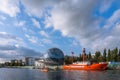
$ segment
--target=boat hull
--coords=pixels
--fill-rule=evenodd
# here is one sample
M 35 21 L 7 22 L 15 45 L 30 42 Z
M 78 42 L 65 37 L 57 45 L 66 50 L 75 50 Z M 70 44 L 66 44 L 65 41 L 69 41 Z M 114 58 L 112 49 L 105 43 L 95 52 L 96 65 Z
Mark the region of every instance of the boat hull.
M 76 64 L 66 65 L 63 66 L 63 70 L 105 70 L 106 69 L 108 64 L 106 63 L 102 64 L 96 63 L 89 65 L 80 65 Z
M 40 70 L 43 72 L 48 72 L 49 69 L 48 68 L 44 68 Z

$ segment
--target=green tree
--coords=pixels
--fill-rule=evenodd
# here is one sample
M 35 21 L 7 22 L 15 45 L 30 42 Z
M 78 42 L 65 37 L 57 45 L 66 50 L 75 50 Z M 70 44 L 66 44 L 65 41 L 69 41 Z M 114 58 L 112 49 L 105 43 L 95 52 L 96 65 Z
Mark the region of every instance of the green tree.
M 106 62 L 106 49 L 105 47 L 103 54 L 103 62 Z
M 104 62 L 103 56 L 101 56 L 103 55 L 99 56 L 98 61 L 100 62 Z
M 114 61 L 114 58 L 113 53 L 114 53 L 112 49 L 110 52 L 111 56 L 111 60 L 109 61 Z
M 119 49 L 117 61 L 120 62 L 120 49 Z
M 108 50 L 108 54 L 107 61 L 111 61 L 111 56 L 110 52 L 111 52 L 109 48 Z
M 91 53 L 92 52 L 89 52 L 88 57 L 89 62 L 92 58 Z
M 70 61 L 70 57 L 71 56 L 65 55 L 64 60 L 65 65 L 66 64 L 70 64 L 71 62 Z
M 113 51 L 113 61 L 117 61 L 118 50 L 117 46 Z
M 92 59 L 96 62 L 99 62 L 99 58 L 101 55 L 100 51 L 97 51 L 95 54 L 94 59 Z
M 79 54 L 78 61 L 82 61 L 82 54 Z

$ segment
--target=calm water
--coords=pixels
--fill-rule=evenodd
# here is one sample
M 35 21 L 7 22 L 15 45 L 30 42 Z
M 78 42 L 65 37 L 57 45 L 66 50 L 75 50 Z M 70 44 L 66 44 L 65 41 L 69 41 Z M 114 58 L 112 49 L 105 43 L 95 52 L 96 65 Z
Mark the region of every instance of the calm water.
M 115 70 L 99 71 L 57 71 L 41 72 L 40 70 L 32 69 L 18 69 L 4 68 L 0 68 L 0 80 L 120 80 L 120 72 L 119 70 Z

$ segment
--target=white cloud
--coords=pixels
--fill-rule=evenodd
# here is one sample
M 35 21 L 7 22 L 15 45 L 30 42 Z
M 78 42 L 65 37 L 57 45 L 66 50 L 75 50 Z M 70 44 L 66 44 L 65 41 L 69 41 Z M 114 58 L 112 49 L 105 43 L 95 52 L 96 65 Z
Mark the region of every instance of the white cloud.
M 0 46 L 0 58 L 5 58 L 3 59 L 11 58 L 9 59 L 13 58 L 17 58 L 29 56 L 39 56 L 40 54 L 40 53 L 28 48 L 24 47 L 20 46 L 22 47 L 18 47 L 10 45 L 3 45 L 5 46 L 1 45 Z
M 105 26 L 104 33 L 101 33 L 102 36 L 96 40 L 94 40 L 96 41 L 92 43 L 93 45 L 92 49 L 99 50 L 104 50 L 102 49 L 107 48 L 112 49 L 116 47 L 120 48 L 120 34 L 119 36 L 120 32 L 119 29 L 120 31 L 120 21 L 119 20 L 120 18 L 118 14 L 120 10 L 116 10 L 111 17 L 107 20 L 107 24 Z
M 33 44 L 35 44 L 39 46 L 44 46 L 44 44 L 52 44 L 52 41 L 51 40 L 46 38 L 40 39 L 35 36 L 31 36 L 27 34 L 25 34 L 25 37 Z
M 63 36 L 72 37 L 76 38 L 80 43 L 80 44 L 82 47 L 86 47 L 93 50 L 93 51 L 97 49 L 101 50 L 105 48 L 113 48 L 117 46 L 119 46 L 120 47 L 117 42 L 118 42 L 119 38 L 118 40 L 110 34 L 112 33 L 107 29 L 104 29 L 99 27 L 101 21 L 99 16 L 97 19 L 97 17 L 92 15 L 92 12 L 94 8 L 98 3 L 92 0 L 88 0 L 90 1 L 86 3 L 86 0 L 77 1 L 76 3 L 71 2 L 66 0 L 66 1 L 56 6 L 53 10 L 51 14 L 51 21 L 55 30 L 60 30 Z M 115 26 L 116 22 L 119 21 L 119 10 L 116 10 L 112 17 L 107 21 L 109 25 L 110 26 Z
M 29 38 L 31 37 L 27 34 L 25 34 L 26 39 L 27 38 Z
M 48 41 L 45 39 L 39 39 L 39 38 L 35 36 L 31 36 L 27 34 L 25 34 L 25 36 L 28 40 L 29 42 L 38 46 L 42 46 L 43 48 L 45 42 L 46 43 L 50 43 L 50 41 Z
M 24 43 L 24 42 L 21 38 L 17 37 L 14 36 L 5 32 L 0 32 L 0 37 L 1 35 L 0 40 L 0 58 L 15 58 L 27 55 L 31 55 L 35 54 L 29 51 L 35 51 L 27 48 L 26 47 L 26 43 Z M 27 52 L 28 50 L 28 54 Z
M 11 0 L 0 0 L 0 11 L 7 14 L 11 17 L 17 16 L 15 15 L 20 12 L 19 5 L 19 0 L 13 0 L 15 1 Z
M 113 1 L 114 0 L 108 0 L 110 1 L 106 0 L 103 0 L 100 7 L 100 13 L 102 13 L 106 11 L 110 8 Z
M 47 38 L 43 39 L 42 40 L 44 44 L 52 44 L 52 41 L 49 39 L 45 39 Z
M 44 23 L 45 24 L 45 28 L 49 28 L 53 26 L 51 25 L 53 25 L 51 21 L 51 17 L 47 16 L 46 17 Z
M 15 26 L 20 27 L 24 26 L 25 25 L 25 21 L 18 21 L 20 22 L 16 22 L 15 25 Z
M 46 32 L 42 30 L 42 31 L 39 32 L 39 34 L 43 36 L 48 38 L 49 36 L 47 32 L 46 34 Z
M 1 35 L 0 40 L 0 45 L 13 45 L 17 44 L 21 46 L 22 44 L 22 46 L 26 46 L 26 45 L 22 39 L 18 37 L 16 37 L 12 35 L 5 32 L 0 32 L 0 37 Z
M 113 26 L 119 21 L 120 17 L 119 13 L 120 15 L 120 9 L 119 9 L 117 10 L 113 13 L 113 14 L 107 21 L 105 26 L 104 27 L 104 28 L 108 28 L 107 29 L 111 27 L 115 27 Z
M 38 28 L 41 28 L 39 21 L 35 20 L 37 19 L 32 18 L 31 20 L 32 20 L 34 26 Z
M 3 63 L 9 61 L 4 58 L 0 58 L 0 63 Z
M 12 35 L 6 32 L 0 32 L 0 62 L 5 62 L 3 61 L 9 60 L 15 58 L 13 59 L 17 58 L 29 56 L 39 56 L 40 54 L 41 53 L 37 52 L 34 50 L 27 48 L 25 47 L 27 47 L 24 41 L 20 38 Z
M 38 38 L 33 36 L 29 37 L 28 38 L 28 39 L 31 43 L 36 44 L 38 43 Z
M 6 20 L 6 17 L 2 15 L 0 15 L 0 19 L 5 20 Z
M 43 45 L 40 41 L 36 36 L 31 36 L 27 34 L 25 34 L 25 36 L 28 40 L 29 41 L 33 44 L 40 46 L 44 46 Z
M 120 40 L 117 35 L 120 34 L 118 31 L 112 31 L 112 30 L 120 27 L 118 27 L 119 23 L 119 10 L 115 11 L 111 17 L 107 20 L 104 19 L 105 23 L 105 25 L 101 27 L 100 28 L 102 22 L 101 18 L 104 18 L 100 16 L 95 16 L 94 11 L 95 10 L 98 8 L 98 10 L 97 11 L 101 13 L 101 14 L 105 12 L 110 8 L 113 1 L 114 0 L 110 0 L 110 2 L 109 2 L 106 0 L 99 1 L 93 0 L 70 0 L 72 1 L 66 0 L 43 0 L 45 1 L 39 0 L 35 0 L 31 1 L 27 0 L 23 0 L 22 2 L 25 7 L 27 13 L 31 15 L 33 15 L 37 17 L 41 17 L 42 13 L 43 13 L 45 8 L 49 7 L 52 8 L 51 12 L 49 12 L 50 14 L 50 16 L 45 16 L 45 20 L 44 25 L 45 23 L 46 28 L 52 27 L 56 30 L 59 30 L 62 34 L 64 36 L 69 37 L 73 37 L 78 41 L 82 47 L 86 47 L 96 51 L 96 49 L 111 48 L 118 46 L 120 47 L 118 44 L 119 40 Z M 47 40 L 42 40 L 47 43 L 47 42 L 51 43 L 51 41 Z M 75 45 L 77 44 L 75 43 L 74 43 Z M 104 27 L 108 27 L 106 28 Z M 111 27 L 112 26 L 114 27 Z
M 73 39 L 71 47 L 72 46 L 78 46 L 80 44 L 76 41 L 74 40 Z
M 90 41 L 91 42 L 94 39 L 100 35 L 94 34 L 95 32 L 99 33 L 99 26 L 97 26 L 97 22 L 100 22 L 98 21 L 94 18 L 92 18 L 92 14 L 91 13 L 93 12 L 91 12 L 93 8 L 96 4 L 95 1 L 91 0 L 88 1 L 88 3 L 84 3 L 87 1 L 84 0 L 78 1 L 74 3 L 71 0 L 71 2 L 66 0 L 65 2 L 60 4 L 53 9 L 51 19 L 53 26 L 55 30 L 59 30 L 61 31 L 63 36 L 74 37 L 78 40 L 79 40 L 82 46 L 88 45 Z
M 22 3 L 25 7 L 25 9 L 28 15 L 34 15 L 38 17 L 42 17 L 44 14 L 44 8 L 46 8 L 52 6 L 53 6 L 57 3 L 64 1 L 65 0 L 30 0 L 32 1 L 27 0 L 23 0 L 21 1 Z

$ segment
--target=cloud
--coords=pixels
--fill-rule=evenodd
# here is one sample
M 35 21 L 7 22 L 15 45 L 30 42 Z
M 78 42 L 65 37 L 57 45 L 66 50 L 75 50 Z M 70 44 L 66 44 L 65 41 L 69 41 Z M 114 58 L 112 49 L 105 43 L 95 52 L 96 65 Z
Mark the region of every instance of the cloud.
M 46 44 L 52 44 L 52 41 L 50 39 L 46 38 L 41 38 L 41 39 L 35 36 L 31 36 L 27 34 L 25 34 L 25 37 L 33 44 L 40 46 L 44 46 Z
M 3 45 L 5 46 L 0 46 L 0 58 L 18 58 L 25 57 L 29 57 L 33 56 L 31 57 L 40 56 L 41 53 L 33 50 L 34 49 L 30 49 L 25 47 L 18 47 L 10 45 Z
M 29 48 L 27 48 L 26 44 L 24 42 L 21 38 L 14 36 L 6 32 L 0 32 L 0 59 L 4 60 L 8 60 L 17 58 L 21 58 L 30 56 L 35 57 L 36 56 L 40 56 L 41 53 Z
M 2 15 L 0 15 L 0 19 L 5 20 L 6 20 L 6 17 Z
M 3 63 L 8 61 L 8 60 L 4 58 L 0 58 L 0 63 Z
M 32 18 L 31 20 L 32 20 L 34 26 L 38 28 L 41 28 L 39 21 L 35 20 L 37 19 Z
M 27 38 L 29 38 L 31 37 L 27 34 L 25 34 L 26 39 Z
M 16 45 L 17 44 L 21 46 L 22 44 L 22 46 L 26 46 L 26 45 L 22 39 L 18 37 L 12 35 L 5 32 L 0 32 L 0 45 Z
M 48 38 L 49 36 L 47 32 L 46 34 L 46 32 L 42 30 L 42 31 L 39 32 L 39 34 L 43 36 Z
M 11 0 L 3 0 L 5 1 L 0 0 L 0 12 L 6 13 L 7 14 L 11 17 L 15 17 L 17 14 L 18 13 L 20 12 L 19 5 L 19 0 L 13 0 L 15 1 Z
M 112 0 L 109 1 L 105 0 L 98 1 L 94 0 L 70 0 L 72 1 L 66 0 L 43 0 L 45 1 L 39 0 L 31 0 L 33 1 L 25 0 L 21 0 L 22 3 L 25 7 L 27 14 L 39 17 L 43 16 L 43 14 L 46 8 L 52 8 L 49 12 L 50 15 L 46 16 L 45 15 L 45 20 L 44 25 L 45 23 L 46 28 L 53 27 L 54 30 L 57 30 L 61 32 L 62 36 L 68 37 L 72 37 L 79 41 L 81 47 L 86 47 L 88 48 L 96 51 L 97 49 L 101 50 L 104 48 L 112 48 L 117 46 L 120 47 L 118 44 L 119 41 L 117 40 L 120 40 L 117 35 L 120 34 L 118 31 L 114 31 L 114 29 L 119 28 L 119 9 L 114 12 L 113 11 L 113 15 L 107 19 L 108 18 L 104 18 L 103 14 L 108 10 L 109 10 L 111 6 L 114 1 Z M 101 23 L 105 23 L 105 24 L 101 26 Z M 46 42 L 50 42 L 48 41 L 46 40 Z M 98 14 L 96 13 L 97 11 L 98 13 Z M 98 15 L 100 16 L 95 16 Z M 102 15 L 99 15 L 100 14 Z M 106 27 L 108 28 L 105 28 Z
M 106 29 L 113 27 L 114 27 L 115 24 L 119 21 L 120 17 L 119 13 L 120 15 L 120 9 L 119 9 L 117 10 L 113 13 L 113 14 L 107 21 L 105 26 L 104 27 L 104 28 L 108 28 Z
M 72 46 L 78 46 L 80 44 L 76 41 L 74 40 L 73 39 L 71 47 Z
M 35 45 L 40 46 L 44 46 L 41 40 L 43 39 L 39 39 L 39 38 L 35 36 L 31 36 L 27 34 L 25 34 L 25 36 L 28 40 L 29 42 Z
M 73 2 L 72 0 L 71 2 L 67 0 L 65 2 L 60 4 L 54 8 L 51 14 L 51 19 L 53 26 L 55 30 L 60 30 L 63 36 L 74 37 L 78 40 L 79 40 L 82 46 L 83 46 L 87 45 L 97 37 L 100 35 L 98 34 L 93 34 L 95 33 L 99 33 L 99 26 L 97 26 L 97 23 L 99 23 L 99 19 L 97 22 L 96 18 L 92 17 L 92 13 L 93 7 L 97 6 L 96 5 L 96 2 L 92 0 L 89 0 L 86 4 L 86 1 L 85 0 L 83 1 L 84 0 Z
M 102 13 L 106 11 L 111 7 L 113 0 L 109 0 L 109 3 L 107 0 L 103 0 L 100 7 L 100 13 Z
M 68 37 L 73 37 L 81 43 L 79 44 L 83 47 L 86 47 L 94 51 L 97 50 L 103 50 L 105 48 L 113 48 L 117 46 L 120 47 L 118 44 L 118 40 L 112 35 L 110 30 L 109 29 L 105 29 L 101 27 L 100 27 L 102 20 L 101 21 L 101 16 L 97 17 L 98 16 L 93 16 L 93 11 L 98 3 L 99 2 L 97 2 L 93 0 L 89 0 L 86 4 L 86 0 L 83 0 L 74 2 L 70 1 L 72 2 L 66 0 L 62 3 L 58 5 L 52 10 L 50 18 L 51 24 L 53 24 L 53 28 L 56 30 L 57 30 L 61 31 L 62 35 Z M 120 10 L 118 10 L 114 12 L 114 13 L 111 17 L 111 18 L 106 20 L 107 24 L 106 24 L 102 27 L 107 26 L 108 23 L 110 27 L 111 26 L 115 27 L 116 21 L 119 21 L 119 15 L 118 17 L 119 11 Z M 104 11 L 108 10 L 107 9 L 103 10 Z
M 51 21 L 51 17 L 50 16 L 46 16 L 45 18 L 44 25 L 45 23 L 45 28 L 49 28 L 53 26 L 51 25 L 53 25 Z
M 26 22 L 24 21 L 20 21 L 18 22 L 17 23 L 16 21 L 15 26 L 20 27 L 24 26 Z
M 46 44 L 52 44 L 52 41 L 49 39 L 44 38 L 43 40 L 42 38 L 43 43 Z
M 24 6 L 25 6 L 25 10 L 27 14 L 31 16 L 32 15 L 34 15 L 38 17 L 42 17 L 44 13 L 45 8 L 44 10 L 44 8 L 50 7 L 56 4 L 57 3 L 64 1 L 65 0 L 30 0 L 32 1 L 27 0 L 23 0 L 21 1 Z
M 102 37 L 101 35 L 93 44 L 93 47 L 91 48 L 99 50 L 103 50 L 103 48 L 107 48 L 114 49 L 116 47 L 120 48 L 120 40 L 119 42 L 120 38 L 120 34 L 119 36 L 120 32 L 119 29 L 120 31 L 120 20 L 119 22 L 120 16 L 119 17 L 120 10 L 119 9 L 115 11 L 114 11 L 113 15 L 111 17 L 106 20 L 106 24 L 104 26 L 104 33 L 101 33 Z
M 34 36 L 31 36 L 27 34 L 25 34 L 25 36 L 30 42 L 34 44 L 38 44 L 38 38 Z

